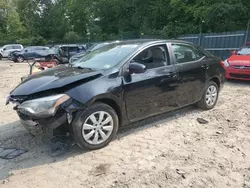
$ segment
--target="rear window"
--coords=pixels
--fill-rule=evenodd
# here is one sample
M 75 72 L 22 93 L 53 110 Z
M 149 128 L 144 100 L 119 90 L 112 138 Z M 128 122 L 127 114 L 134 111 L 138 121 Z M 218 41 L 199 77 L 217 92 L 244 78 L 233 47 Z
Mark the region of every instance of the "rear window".
M 13 49 L 21 49 L 23 48 L 19 45 L 15 45 L 14 44 Z

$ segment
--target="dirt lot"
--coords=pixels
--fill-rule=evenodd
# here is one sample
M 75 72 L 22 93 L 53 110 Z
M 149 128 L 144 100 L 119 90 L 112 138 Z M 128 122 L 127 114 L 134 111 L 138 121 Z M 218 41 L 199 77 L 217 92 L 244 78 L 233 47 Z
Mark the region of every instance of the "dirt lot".
M 250 84 L 245 82 L 230 82 L 226 84 L 220 96 L 219 102 L 214 110 L 205 112 L 191 107 L 145 120 L 134 125 L 135 128 L 119 133 L 116 139 L 107 147 L 103 149 L 89 152 L 83 151 L 76 147 L 61 156 L 53 156 L 49 146 L 40 142 L 37 138 L 30 136 L 24 128 L 19 124 L 17 116 L 10 105 L 5 107 L 5 101 L 8 94 L 19 82 L 21 76 L 25 76 L 28 72 L 28 64 L 13 64 L 9 62 L 0 62 L 0 142 L 0 146 L 25 148 L 29 150 L 27 153 L 13 160 L 0 160 L 0 188 L 11 188 L 58 187 L 111 188 L 140 188 L 148 187 L 152 188 L 161 187 L 167 188 L 176 187 L 192 187 L 197 188 L 202 187 L 206 188 L 210 187 L 221 188 L 225 187 L 250 188 L 250 105 Z M 205 125 L 200 124 L 196 121 L 197 117 L 206 119 L 209 123 Z

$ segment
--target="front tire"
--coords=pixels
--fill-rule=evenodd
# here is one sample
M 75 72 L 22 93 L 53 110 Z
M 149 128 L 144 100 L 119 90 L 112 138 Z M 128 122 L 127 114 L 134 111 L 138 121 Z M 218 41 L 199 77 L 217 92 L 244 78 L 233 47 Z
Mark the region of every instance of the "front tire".
M 24 62 L 24 57 L 22 56 L 18 56 L 16 60 L 17 60 L 18 63 L 20 63 Z
M 1 61 L 3 57 L 1 53 L 0 55 L 0 59 Z
M 210 81 L 206 87 L 203 94 L 201 100 L 197 103 L 198 107 L 204 110 L 208 110 L 213 109 L 216 104 L 218 99 L 219 93 L 218 85 L 214 82 Z
M 114 110 L 113 108 L 106 104 L 102 103 L 94 103 L 94 104 L 84 111 L 78 112 L 75 119 L 72 123 L 72 133 L 75 140 L 78 145 L 82 148 L 93 150 L 102 148 L 108 145 L 112 140 L 115 136 L 118 130 L 119 124 L 119 122 L 117 114 Z

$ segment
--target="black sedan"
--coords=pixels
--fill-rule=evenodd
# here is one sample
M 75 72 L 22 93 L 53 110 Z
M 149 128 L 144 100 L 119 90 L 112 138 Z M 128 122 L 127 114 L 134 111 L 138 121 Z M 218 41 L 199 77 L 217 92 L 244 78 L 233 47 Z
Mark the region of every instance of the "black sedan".
M 198 47 L 192 44 L 180 41 L 152 40 L 136 40 L 116 43 L 111 44 L 87 54 L 76 64 L 72 66 L 68 66 L 62 65 L 52 69 L 30 76 L 14 89 L 8 98 L 7 103 L 10 102 L 17 104 L 15 108 L 24 126 L 33 133 L 40 130 L 53 129 L 62 129 L 70 132 L 78 145 L 83 148 L 92 149 L 98 149 L 107 145 L 115 136 L 119 128 L 127 125 L 131 123 L 151 116 L 194 104 L 205 110 L 211 109 L 215 106 L 218 99 L 220 89 L 222 88 L 225 80 L 225 72 L 220 60 Z

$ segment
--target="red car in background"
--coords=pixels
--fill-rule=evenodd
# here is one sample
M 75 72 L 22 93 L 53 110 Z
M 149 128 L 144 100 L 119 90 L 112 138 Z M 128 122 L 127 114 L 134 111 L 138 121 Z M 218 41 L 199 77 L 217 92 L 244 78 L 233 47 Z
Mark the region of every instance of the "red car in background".
M 232 52 L 232 56 L 231 56 L 223 62 L 226 72 L 226 79 L 231 79 L 246 80 L 250 80 L 250 42 L 249 42 L 239 49 L 240 50 L 234 51 Z

